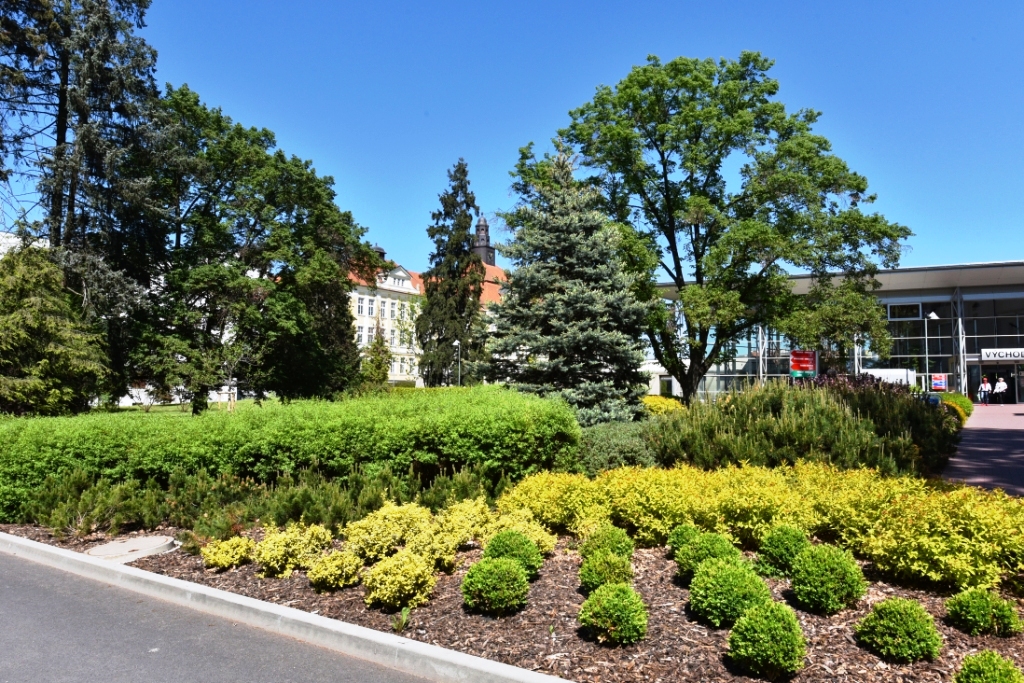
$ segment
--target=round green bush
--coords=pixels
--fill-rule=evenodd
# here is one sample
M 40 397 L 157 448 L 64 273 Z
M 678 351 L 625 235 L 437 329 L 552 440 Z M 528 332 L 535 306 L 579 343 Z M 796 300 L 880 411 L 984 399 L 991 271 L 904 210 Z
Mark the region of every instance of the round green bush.
M 523 566 L 529 580 L 534 580 L 543 564 L 543 557 L 535 543 L 522 533 L 514 530 L 505 530 L 499 532 L 489 540 L 484 550 L 483 557 L 488 559 L 509 558 L 516 560 Z
M 793 562 L 799 553 L 810 547 L 811 543 L 803 530 L 791 525 L 781 525 L 774 528 L 766 535 L 761 544 L 758 553 L 756 566 L 759 572 L 768 576 L 788 576 L 791 571 Z
M 708 559 L 719 558 L 738 560 L 742 557 L 740 552 L 727 537 L 714 533 L 700 533 L 692 542 L 678 548 L 675 553 L 675 559 L 678 570 L 678 574 L 685 582 L 691 578 L 699 565 Z
M 791 569 L 791 585 L 795 598 L 800 605 L 809 611 L 825 614 L 833 614 L 854 603 L 864 595 L 867 585 L 862 572 L 850 553 L 829 545 L 809 546 L 794 558 Z
M 582 563 L 579 574 L 581 586 L 586 593 L 592 592 L 603 584 L 630 583 L 633 577 L 633 569 L 629 559 L 608 550 L 603 550 L 589 557 Z
M 690 544 L 702 533 L 700 529 L 694 525 L 690 524 L 684 524 L 674 528 L 670 533 L 668 537 L 667 544 L 669 550 L 670 556 L 674 557 L 678 553 L 680 549 Z
M 1003 657 L 991 650 L 984 650 L 975 654 L 969 655 L 964 658 L 961 668 L 954 677 L 954 683 L 1024 683 L 1024 674 L 1016 666 L 1012 660 Z
M 579 548 L 579 553 L 584 560 L 603 551 L 608 551 L 627 559 L 631 559 L 634 551 L 634 544 L 632 540 L 624 530 L 606 522 L 600 526 L 586 538 Z
M 464 602 L 469 608 L 492 614 L 506 614 L 519 609 L 526 605 L 529 588 L 529 583 L 525 569 L 519 562 L 512 558 L 486 558 L 471 566 L 464 578 L 461 586 Z
M 908 663 L 926 659 L 931 660 L 938 656 L 942 643 L 942 638 L 935 626 L 932 616 L 916 601 L 903 598 L 889 598 L 874 605 L 871 612 L 853 627 L 857 638 L 862 645 L 882 658 L 894 662 Z
M 982 588 L 970 588 L 948 599 L 945 604 L 950 622 L 958 629 L 973 636 L 984 634 L 991 634 L 1006 637 L 1022 632 L 1022 624 L 1016 609 L 1012 601 L 1002 599 L 999 595 L 990 590 Z
M 729 657 L 739 666 L 753 675 L 773 680 L 794 674 L 802 668 L 806 652 L 806 642 L 795 613 L 788 605 L 776 602 L 768 602 L 751 607 L 736 622 L 728 637 Z
M 729 558 L 714 558 L 701 563 L 694 574 L 690 587 L 690 608 L 694 615 L 716 627 L 732 624 L 748 609 L 754 606 L 770 602 L 772 598 L 769 588 L 750 566 Z
M 599 642 L 605 642 L 615 644 L 627 644 L 637 642 L 646 636 L 648 617 L 646 608 L 639 594 L 630 586 L 623 584 L 606 584 L 596 589 L 581 606 L 578 619 L 583 626 L 591 631 Z

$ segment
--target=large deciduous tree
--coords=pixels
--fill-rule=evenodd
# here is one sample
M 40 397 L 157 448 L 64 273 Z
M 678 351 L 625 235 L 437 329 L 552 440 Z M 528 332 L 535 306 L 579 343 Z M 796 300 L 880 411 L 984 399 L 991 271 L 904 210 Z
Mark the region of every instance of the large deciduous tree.
M 611 420 L 632 420 L 641 413 L 640 399 L 647 391 L 648 378 L 640 369 L 644 359 L 642 335 L 650 304 L 635 299 L 633 278 L 624 272 L 619 256 L 620 231 L 601 210 L 601 197 L 598 191 L 573 179 L 573 162 L 563 154 L 540 162 L 525 159 L 519 164 L 517 185 L 524 186 L 519 207 L 503 216 L 513 232 L 512 240 L 500 250 L 514 262 L 504 289 L 503 302 L 492 307 L 495 328 L 488 345 L 491 356 L 488 378 L 513 383 L 519 390 L 562 398 L 575 408 L 583 426 Z
M 474 195 L 470 189 L 466 162 L 461 158 L 448 173 L 450 187 L 439 196 L 441 209 L 432 213 L 433 224 L 426 231 L 436 246 L 430 256 L 430 268 L 423 273 L 425 293 L 422 308 L 416 321 L 416 331 L 421 350 L 420 371 L 427 387 L 455 383 L 457 354 L 455 343 L 459 342 L 463 359 L 480 344 L 479 335 L 480 300 L 485 273 L 485 269 L 479 256 L 472 251 L 473 243 L 472 227 L 474 215 L 479 214 Z
M 811 130 L 820 114 L 809 109 L 790 114 L 776 98 L 779 83 L 767 75 L 773 61 L 746 51 L 734 62 L 680 58 L 664 63 L 652 56 L 614 87 L 600 86 L 592 100 L 570 113 L 572 123 L 558 134 L 582 154 L 583 164 L 597 172 L 590 180 L 603 188 L 608 212 L 657 244 L 660 268 L 678 294 L 667 313 L 650 317 L 647 334 L 657 360 L 678 380 L 687 401 L 697 393 L 702 378 L 716 364 L 731 358 L 737 341 L 758 325 L 798 331 L 791 318 L 795 310 L 804 314 L 820 302 L 845 308 L 867 308 L 878 267 L 896 267 L 908 229 L 862 209 L 876 198 L 867 192 L 868 181 L 831 152 L 829 141 Z M 787 277 L 795 271 L 809 272 L 818 286 L 818 301 L 797 301 Z M 870 325 L 862 331 L 870 336 L 878 328 Z M 739 168 L 735 183 L 729 174 L 732 168 Z

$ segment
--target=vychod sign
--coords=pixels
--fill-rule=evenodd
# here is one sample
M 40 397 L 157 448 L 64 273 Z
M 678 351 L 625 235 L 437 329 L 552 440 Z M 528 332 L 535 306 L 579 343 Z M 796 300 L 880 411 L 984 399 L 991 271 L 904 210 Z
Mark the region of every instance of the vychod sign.
M 1024 348 L 1010 348 L 1008 349 L 982 349 L 981 354 L 981 362 L 1003 361 L 1018 362 L 1024 362 Z

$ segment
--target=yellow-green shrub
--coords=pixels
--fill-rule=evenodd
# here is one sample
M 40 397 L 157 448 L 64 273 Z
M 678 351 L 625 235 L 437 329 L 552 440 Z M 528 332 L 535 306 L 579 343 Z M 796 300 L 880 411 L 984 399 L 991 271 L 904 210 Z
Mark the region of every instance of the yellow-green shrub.
M 954 402 L 943 399 L 942 403 L 944 406 L 948 406 L 957 416 L 961 427 L 966 426 L 968 415 L 961 406 Z
M 415 607 L 428 601 L 436 582 L 432 564 L 426 559 L 408 550 L 402 550 L 393 555 L 384 559 L 364 572 L 363 583 L 367 590 L 365 600 L 368 605 L 378 604 L 390 607 Z
M 537 521 L 552 529 L 573 530 L 582 523 L 590 524 L 594 521 L 607 519 L 608 515 L 600 487 L 584 475 L 552 472 L 545 472 L 528 477 L 498 501 L 498 508 L 502 513 L 520 509 L 528 509 Z
M 437 569 L 448 572 L 454 570 L 457 552 L 462 543 L 459 535 L 446 531 L 439 524 L 433 524 L 418 533 L 407 541 L 405 549 L 426 559 Z
M 491 511 L 484 498 L 470 499 L 449 505 L 437 515 L 437 522 L 440 532 L 452 536 L 457 542 L 457 547 L 461 547 L 481 537 L 484 529 L 493 519 Z
M 685 406 L 677 399 L 666 397 L 653 395 L 643 396 L 642 401 L 647 411 L 654 415 L 662 415 L 679 411 L 685 410 Z
M 326 555 L 320 556 L 311 562 L 307 574 L 310 583 L 318 591 L 335 590 L 359 583 L 359 573 L 363 565 L 362 560 L 356 555 L 349 551 L 332 551 Z
M 247 537 L 238 536 L 222 541 L 213 541 L 202 547 L 200 551 L 205 566 L 209 568 L 224 569 L 241 565 L 252 561 L 255 542 Z
M 517 509 L 496 516 L 485 528 L 482 534 L 482 539 L 485 543 L 500 531 L 507 530 L 518 531 L 535 543 L 542 554 L 547 554 L 553 551 L 557 543 L 557 537 L 549 532 L 538 522 L 534 518 L 532 512 L 528 509 Z
M 382 508 L 358 521 L 350 523 L 345 527 L 346 548 L 368 561 L 373 562 L 392 554 L 409 540 L 424 531 L 430 529 L 433 523 L 433 516 L 427 508 L 414 504 L 396 505 L 392 502 L 386 502 Z
M 321 525 L 306 525 L 292 523 L 281 532 L 271 527 L 267 529 L 263 540 L 257 543 L 253 551 L 253 560 L 262 566 L 264 576 L 273 576 L 288 577 L 294 569 L 307 568 L 331 543 L 332 538 L 330 532 Z

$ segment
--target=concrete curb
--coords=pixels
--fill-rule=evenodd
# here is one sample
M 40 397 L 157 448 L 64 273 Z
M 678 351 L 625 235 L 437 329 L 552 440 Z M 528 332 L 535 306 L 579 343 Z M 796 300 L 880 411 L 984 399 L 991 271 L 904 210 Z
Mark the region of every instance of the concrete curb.
M 0 532 L 0 551 L 5 553 L 202 612 L 293 638 L 432 681 L 478 683 L 557 683 L 564 679 L 523 669 L 291 608 L 261 601 L 201 585 L 90 557 L 86 555 Z

